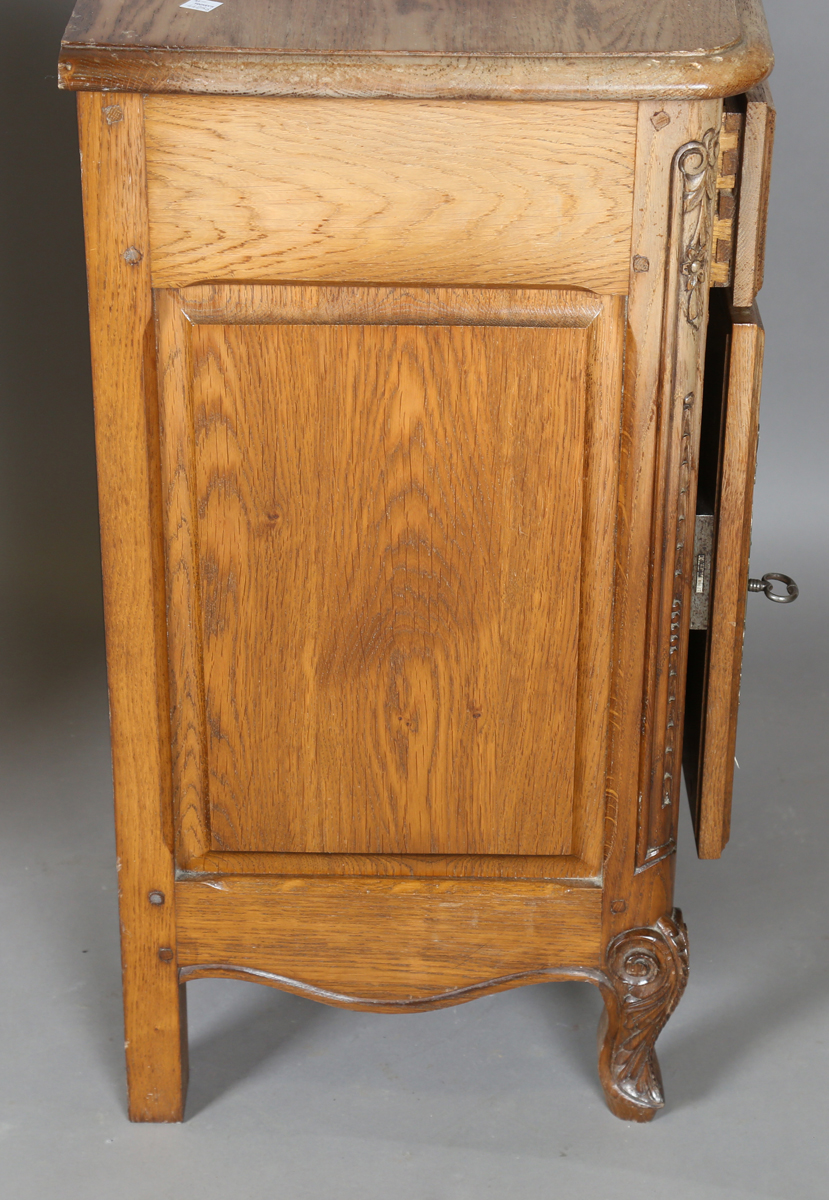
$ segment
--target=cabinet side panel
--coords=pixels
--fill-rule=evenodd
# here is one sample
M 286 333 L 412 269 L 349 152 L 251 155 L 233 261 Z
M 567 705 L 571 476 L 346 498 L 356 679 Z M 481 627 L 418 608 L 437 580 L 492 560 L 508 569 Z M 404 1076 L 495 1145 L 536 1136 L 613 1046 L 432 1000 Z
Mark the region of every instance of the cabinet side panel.
M 353 874 L 552 878 L 595 877 L 601 864 L 608 721 L 607 704 L 613 612 L 612 597 L 616 524 L 615 503 L 625 320 L 625 299 L 563 290 L 368 288 L 297 286 L 213 285 L 156 293 L 161 394 L 163 476 L 169 600 L 168 631 L 171 676 L 174 796 L 177 813 L 177 852 L 180 865 L 189 870 L 265 872 L 280 874 Z M 290 594 L 299 577 L 287 580 L 280 564 L 269 563 L 259 573 L 259 583 L 270 596 L 266 608 L 285 617 L 295 600 L 295 620 L 271 622 L 261 630 L 263 606 L 255 602 L 258 585 L 251 589 L 250 566 L 272 550 L 274 542 L 291 531 L 268 522 L 263 552 L 261 530 L 255 521 L 249 530 L 244 516 L 242 531 L 251 544 L 244 550 L 233 521 L 224 521 L 235 505 L 249 515 L 251 496 L 242 497 L 252 480 L 273 477 L 276 463 L 285 476 L 285 461 L 275 452 L 283 441 L 297 438 L 297 421 L 274 405 L 274 389 L 259 369 L 259 387 L 240 388 L 220 369 L 218 409 L 211 418 L 195 406 L 192 337 L 204 338 L 197 326 L 213 326 L 213 338 L 224 339 L 223 326 L 269 327 L 301 324 L 312 345 L 314 325 L 362 326 L 351 334 L 366 347 L 365 339 L 385 335 L 364 326 L 391 327 L 395 346 L 408 336 L 401 324 L 459 326 L 440 335 L 444 340 L 478 338 L 479 350 L 491 343 L 490 326 L 498 326 L 502 336 L 559 329 L 559 338 L 577 337 L 584 348 L 576 351 L 581 381 L 563 409 L 557 391 L 542 384 L 540 406 L 532 402 L 531 374 L 522 374 L 523 363 L 516 359 L 511 368 L 518 403 L 511 433 L 510 404 L 481 403 L 479 395 L 470 409 L 466 392 L 484 386 L 473 370 L 471 379 L 455 387 L 457 412 L 441 398 L 433 396 L 431 418 L 438 421 L 423 452 L 429 451 L 441 470 L 424 472 L 416 460 L 406 476 L 404 494 L 416 483 L 424 495 L 431 486 L 431 504 L 419 516 L 409 503 L 406 519 L 414 522 L 414 544 L 433 549 L 426 555 L 424 579 L 428 585 L 430 555 L 443 564 L 433 580 L 436 595 L 429 599 L 427 586 L 422 598 L 442 616 L 438 632 L 453 634 L 467 667 L 479 673 L 481 653 L 485 662 L 499 653 L 514 658 L 513 680 L 532 677 L 531 656 L 545 651 L 536 634 L 525 638 L 521 630 L 535 629 L 539 614 L 529 605 L 517 606 L 522 626 L 518 631 L 502 624 L 503 611 L 486 613 L 495 596 L 502 607 L 515 593 L 516 576 L 509 566 L 510 537 L 529 539 L 536 562 L 523 564 L 525 571 L 552 579 L 554 592 L 567 591 L 578 614 L 577 655 L 565 650 L 565 669 L 545 682 L 544 704 L 558 710 L 558 723 L 547 720 L 546 710 L 516 716 L 527 745 L 525 764 L 531 789 L 533 771 L 537 782 L 552 750 L 551 739 L 561 734 L 567 744 L 557 747 L 561 766 L 546 787 L 556 804 L 572 792 L 572 812 L 560 814 L 554 828 L 542 812 L 542 835 L 549 838 L 570 823 L 570 856 L 539 852 L 535 846 L 520 854 L 514 848 L 498 853 L 489 848 L 521 834 L 495 811 L 488 791 L 506 781 L 507 816 L 511 802 L 521 811 L 518 795 L 523 785 L 516 773 L 503 770 L 508 755 L 521 748 L 521 737 L 508 738 L 509 715 L 504 713 L 503 697 L 489 688 L 488 713 L 463 711 L 459 742 L 440 747 L 452 759 L 460 753 L 458 776 L 467 779 L 469 795 L 481 795 L 489 806 L 478 821 L 483 849 L 468 852 L 303 850 L 243 851 L 231 836 L 229 846 L 221 846 L 228 809 L 222 804 L 230 787 L 231 800 L 247 822 L 273 839 L 265 813 L 283 801 L 287 788 L 294 793 L 281 820 L 288 825 L 287 845 L 308 844 L 301 822 L 319 815 L 317 802 L 326 803 L 324 792 L 310 807 L 302 800 L 313 775 L 319 789 L 319 753 L 313 754 L 302 741 L 340 743 L 337 751 L 354 804 L 354 765 L 359 772 L 377 751 L 377 738 L 367 740 L 363 726 L 348 736 L 341 720 L 318 722 L 319 710 L 304 707 L 304 695 L 278 675 L 274 684 L 272 646 L 264 657 L 257 651 L 251 655 L 257 677 L 252 700 L 239 672 L 238 652 L 243 645 L 238 618 L 253 624 L 266 639 L 282 641 L 287 670 L 310 671 L 311 681 L 317 680 L 315 663 L 304 663 L 291 639 L 314 632 L 317 599 Z M 337 395 L 363 395 L 367 408 L 361 419 L 365 435 L 340 441 L 317 420 L 307 420 L 300 436 L 311 439 L 305 457 L 312 466 L 303 498 L 299 475 L 288 469 L 286 494 L 312 514 L 326 488 L 344 496 L 340 524 L 370 557 L 359 521 L 367 504 L 371 512 L 381 483 L 385 487 L 397 468 L 384 446 L 384 433 L 371 413 L 385 403 L 378 390 L 366 385 L 366 375 Z M 514 435 L 525 449 L 554 410 L 553 437 L 572 402 L 582 409 L 583 435 L 580 448 L 574 449 L 570 469 L 578 489 L 579 461 L 583 478 L 583 504 L 561 476 L 555 454 L 549 454 L 549 443 L 537 440 L 534 471 L 527 478 L 503 468 L 516 457 L 507 442 Z M 326 611 L 341 608 L 345 627 L 353 627 L 354 614 L 346 612 L 352 588 L 348 579 L 336 580 L 326 568 L 318 579 L 313 569 L 317 525 L 314 519 L 293 527 L 296 541 L 286 560 L 308 566 L 304 587 L 320 587 Z M 533 526 L 510 532 L 509 519 L 496 540 L 491 537 L 493 512 L 500 521 L 509 490 L 534 488 L 545 462 L 550 481 L 538 484 L 542 494 L 550 487 L 559 489 Z M 482 740 L 500 744 L 499 777 L 468 771 L 468 732 L 485 730 Z M 205 645 L 211 656 L 218 648 L 219 659 L 212 664 L 214 696 L 233 721 L 244 720 L 227 739 L 213 714 L 208 725 L 204 680 Z M 215 555 L 203 563 L 202 527 L 213 521 L 207 540 L 218 536 L 224 553 L 236 557 L 226 574 L 233 587 L 225 596 L 216 572 Z M 429 783 L 438 808 L 456 805 L 455 824 L 464 819 L 462 793 L 447 791 L 433 755 L 428 765 Z M 237 413 L 231 420 L 220 416 L 228 404 L 235 410 L 239 394 L 248 408 L 261 409 L 252 441 L 261 462 L 255 467 L 248 433 L 242 432 Z M 570 565 L 576 576 L 567 575 L 567 560 L 560 555 L 553 523 L 547 528 L 557 505 L 572 537 Z M 577 669 L 575 726 L 572 746 L 561 716 L 573 707 L 564 682 Z M 275 739 L 280 713 L 272 722 L 267 715 L 281 686 L 285 694 L 286 739 Z M 351 463 L 350 485 L 342 489 L 330 467 L 337 453 Z M 464 610 L 453 590 L 474 591 L 478 597 L 466 626 L 457 623 Z M 325 388 L 303 415 L 312 416 L 319 404 L 335 413 L 344 406 L 340 400 L 325 399 Z M 392 564 L 398 583 L 413 564 L 397 552 Z M 285 785 L 281 797 L 274 792 L 270 776 L 275 757 Z M 216 369 L 224 354 L 206 353 L 203 345 L 200 355 Z M 280 757 L 298 737 L 303 744 L 295 746 L 293 759 L 279 765 Z M 438 816 L 434 834 L 445 839 L 449 825 Z M 232 769 L 216 771 L 217 747 Z M 420 594 L 416 587 L 402 588 L 410 606 Z M 349 418 L 334 415 L 348 427 L 359 415 L 359 404 Z M 507 583 L 491 587 L 486 578 L 499 573 Z M 231 449 L 238 460 L 228 481 L 227 471 Z M 562 363 L 554 356 L 545 369 L 554 373 Z M 547 599 L 553 608 L 562 601 L 547 590 Z M 257 747 L 265 753 L 264 770 L 259 770 Z M 480 452 L 490 438 L 491 462 Z M 450 669 L 449 703 L 457 678 Z M 508 565 L 499 569 L 502 542 Z M 309 387 L 313 373 L 309 360 L 305 365 Z M 471 437 L 463 426 L 471 419 L 475 427 Z M 330 445 L 321 459 L 320 447 L 328 436 Z M 473 567 L 472 584 L 460 574 Z M 326 517 L 324 538 L 334 538 Z M 546 637 L 558 623 L 551 614 Z M 499 421 L 506 422 L 507 441 L 501 435 Z M 236 612 L 242 594 L 247 613 Z M 346 704 L 353 725 L 356 706 Z M 211 807 L 218 839 L 211 835 Z M 488 514 L 485 504 L 488 495 L 495 505 Z M 362 836 L 358 831 L 345 839 L 347 844 Z M 265 437 L 262 422 L 275 426 Z M 250 713 L 261 725 L 252 730 Z M 557 386 L 567 387 L 566 371 Z M 212 738 L 213 770 L 208 769 Z M 579 503 L 581 507 L 581 530 L 577 531 Z M 460 834 L 469 837 L 468 820 Z M 280 592 L 288 587 L 288 605 Z M 428 522 L 437 524 L 438 540 Z M 416 730 L 408 735 L 417 747 Z M 418 534 L 420 516 L 427 521 Z M 535 356 L 543 365 L 546 352 Z M 216 596 L 222 609 L 217 620 Z M 484 582 L 474 580 L 483 569 Z M 265 718 L 255 715 L 264 706 Z M 528 703 L 527 689 L 519 689 Z M 228 684 L 221 682 L 226 668 Z M 316 681 L 310 691 L 317 697 Z M 395 781 L 398 789 L 405 773 Z
M 577 697 L 586 331 L 498 327 L 202 325 L 192 331 L 196 476 L 211 818 L 214 849 L 371 853 L 569 853 L 572 823 Z
M 135 1120 L 181 1120 L 186 1069 L 183 997 L 176 971 L 163 547 L 161 534 L 154 336 L 150 283 L 141 97 L 126 95 L 113 107 L 105 96 L 90 94 L 79 97 L 104 588 L 117 838 L 125 1020 L 131 1118 Z M 162 893 L 164 903 L 150 904 L 149 891 Z
M 636 106 L 632 104 L 552 104 L 502 101 L 457 103 L 391 101 L 275 100 L 156 96 L 146 100 L 154 286 L 175 288 L 207 281 L 280 281 L 588 287 L 597 292 L 624 293 L 629 263 Z

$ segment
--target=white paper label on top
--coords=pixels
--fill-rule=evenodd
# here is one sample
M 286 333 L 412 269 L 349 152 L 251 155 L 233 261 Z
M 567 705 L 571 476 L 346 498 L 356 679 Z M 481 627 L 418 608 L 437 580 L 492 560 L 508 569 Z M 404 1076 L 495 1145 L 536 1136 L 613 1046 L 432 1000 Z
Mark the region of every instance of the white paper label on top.
M 210 12 L 216 8 L 221 6 L 223 0 L 188 0 L 180 5 L 181 8 L 203 12 Z

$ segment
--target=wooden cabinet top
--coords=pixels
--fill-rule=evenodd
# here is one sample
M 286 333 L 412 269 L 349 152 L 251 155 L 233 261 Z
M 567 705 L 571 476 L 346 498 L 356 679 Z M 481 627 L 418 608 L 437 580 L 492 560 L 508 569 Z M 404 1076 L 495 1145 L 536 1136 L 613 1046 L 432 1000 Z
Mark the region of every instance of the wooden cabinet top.
M 699 98 L 737 95 L 768 75 L 773 61 L 761 0 L 222 0 L 78 0 L 62 42 L 60 85 L 69 89 L 269 95 L 454 97 L 550 99 Z

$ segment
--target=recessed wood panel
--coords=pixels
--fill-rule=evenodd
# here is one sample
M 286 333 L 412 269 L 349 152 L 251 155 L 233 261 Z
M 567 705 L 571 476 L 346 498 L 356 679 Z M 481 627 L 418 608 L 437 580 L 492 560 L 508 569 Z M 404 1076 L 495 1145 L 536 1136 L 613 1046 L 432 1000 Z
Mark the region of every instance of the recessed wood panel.
M 213 280 L 277 281 L 282 280 L 483 285 L 548 285 L 588 287 L 604 293 L 624 293 L 628 288 L 636 104 L 452 103 L 375 100 L 358 103 L 320 100 L 156 96 L 147 99 L 147 153 L 153 280 L 156 287 L 177 287 Z
M 596 874 L 601 845 L 611 619 L 606 599 L 612 575 L 623 303 L 582 292 L 246 286 L 158 293 L 175 780 L 181 864 L 209 853 L 318 857 L 427 855 L 426 872 L 465 873 L 521 875 L 508 856 L 540 857 L 528 875 Z
M 203 325 L 192 330 L 192 360 L 210 798 L 215 846 L 245 850 L 459 853 L 566 853 L 570 844 L 575 733 L 583 438 L 584 338 L 571 331 L 497 328 Z

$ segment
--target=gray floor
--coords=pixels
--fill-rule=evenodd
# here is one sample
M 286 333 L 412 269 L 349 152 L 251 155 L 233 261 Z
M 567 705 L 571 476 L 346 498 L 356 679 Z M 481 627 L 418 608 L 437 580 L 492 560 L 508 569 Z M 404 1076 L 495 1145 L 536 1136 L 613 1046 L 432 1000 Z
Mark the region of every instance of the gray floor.
M 692 974 L 686 996 L 660 1041 L 669 1106 L 649 1128 L 625 1125 L 605 1111 L 595 1075 L 595 1032 L 600 999 L 588 985 L 542 985 L 431 1014 L 397 1017 L 342 1012 L 250 984 L 205 980 L 189 985 L 192 1075 L 187 1122 L 179 1127 L 131 1127 L 125 1117 L 105 689 L 100 651 L 56 677 L 40 673 L 32 654 L 4 719 L 2 792 L 6 815 L 0 862 L 3 1028 L 0 1076 L 0 1163 L 10 1200 L 60 1196 L 136 1200 L 198 1194 L 202 1200 L 236 1194 L 320 1200 L 333 1192 L 350 1199 L 453 1200 L 510 1193 L 528 1200 L 561 1193 L 576 1200 L 636 1200 L 653 1189 L 681 1200 L 721 1197 L 824 1198 L 827 1194 L 827 1017 L 829 1013 L 825 757 L 826 689 L 823 666 L 812 650 L 826 635 L 807 596 L 798 614 L 755 599 L 745 675 L 734 836 L 722 863 L 698 863 L 685 825 L 677 891 L 692 933 Z
M 698 863 L 685 820 L 676 891 L 691 933 L 692 973 L 686 997 L 659 1041 L 669 1106 L 650 1127 L 627 1126 L 606 1113 L 594 1070 L 599 998 L 589 986 L 545 984 L 432 1014 L 392 1017 L 342 1012 L 252 985 L 207 980 L 190 984 L 191 1084 L 187 1123 L 177 1127 L 130 1126 L 125 1117 L 111 798 L 100 618 L 81 249 L 71 100 L 55 92 L 54 50 L 72 0 L 6 0 L 0 19 L 3 163 L 14 167 L 0 177 L 2 256 L 12 284 L 0 290 L 0 564 L 0 632 L 5 639 L 0 672 L 0 1200 L 165 1200 L 174 1196 L 366 1200 L 469 1200 L 508 1193 L 520 1200 L 634 1200 L 656 1193 L 677 1200 L 824 1200 L 829 1193 L 827 1073 L 829 996 L 827 717 L 829 557 L 826 240 L 829 11 L 824 0 L 766 0 L 779 60 L 774 85 L 780 114 L 766 284 L 761 300 L 769 336 L 752 568 L 789 570 L 802 585 L 802 599 L 787 610 L 751 599 L 732 840 L 721 863 Z

